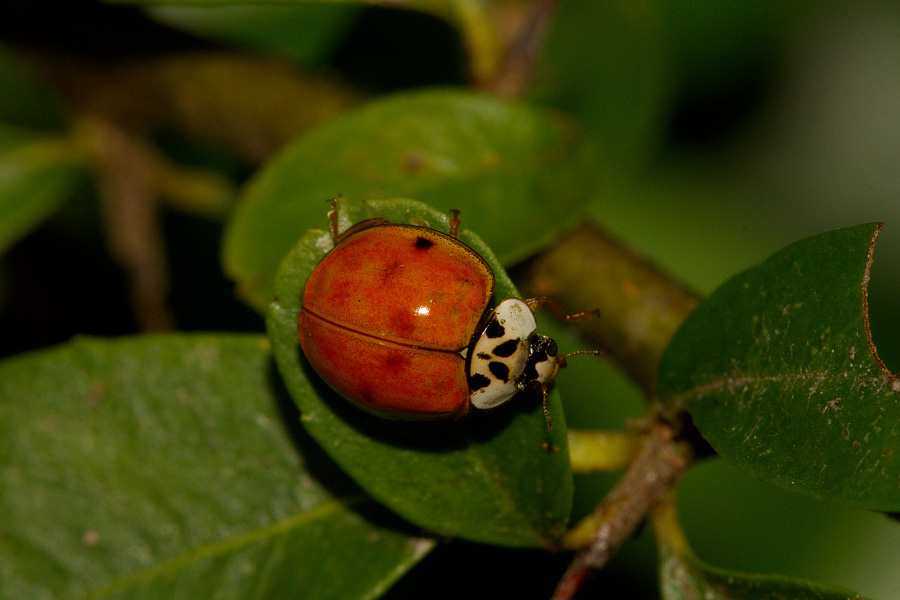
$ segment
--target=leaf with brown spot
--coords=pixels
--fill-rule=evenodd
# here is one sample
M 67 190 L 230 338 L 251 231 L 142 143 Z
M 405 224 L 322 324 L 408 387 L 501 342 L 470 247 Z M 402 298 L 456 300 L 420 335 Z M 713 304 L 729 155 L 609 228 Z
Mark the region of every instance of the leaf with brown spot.
M 873 251 L 880 224 L 868 224 L 832 231 L 797 242 L 724 284 L 686 320 L 669 345 L 660 368 L 658 392 L 670 409 L 685 408 L 714 449 L 735 465 L 771 483 L 816 498 L 874 510 L 900 511 L 900 396 L 897 379 L 887 371 L 875 352 L 868 330 L 866 286 L 868 282 Z

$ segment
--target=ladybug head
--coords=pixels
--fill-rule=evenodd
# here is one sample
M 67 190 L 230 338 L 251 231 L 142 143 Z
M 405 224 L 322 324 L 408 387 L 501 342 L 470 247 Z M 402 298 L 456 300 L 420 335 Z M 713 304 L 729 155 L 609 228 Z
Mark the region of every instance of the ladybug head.
M 565 366 L 564 356 L 561 362 L 558 357 L 558 348 L 555 340 L 545 335 L 535 334 L 530 339 L 530 348 L 526 366 L 518 382 L 519 388 L 523 389 L 534 383 L 539 383 L 543 389 L 557 376 L 560 367 Z

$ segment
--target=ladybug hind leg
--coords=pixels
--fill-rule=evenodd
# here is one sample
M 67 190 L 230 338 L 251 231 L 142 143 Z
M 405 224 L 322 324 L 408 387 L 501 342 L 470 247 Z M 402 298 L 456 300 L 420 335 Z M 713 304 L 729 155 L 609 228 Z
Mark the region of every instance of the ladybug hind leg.
M 338 213 L 337 203 L 338 199 L 342 199 L 342 195 L 337 198 L 332 198 L 327 201 L 331 204 L 331 209 L 328 213 L 330 231 L 333 242 L 335 245 L 339 242 L 341 237 L 339 232 Z
M 339 220 L 337 203 L 344 200 L 343 195 L 336 198 L 331 198 L 329 201 L 332 207 L 328 214 L 330 230 L 333 242 L 335 246 L 342 241 L 360 231 L 374 227 L 387 224 L 388 222 L 382 218 L 374 217 L 354 224 L 343 232 L 339 232 Z
M 459 218 L 459 209 L 450 209 L 449 231 L 449 235 L 455 239 L 459 238 L 458 237 L 458 230 L 461 222 Z

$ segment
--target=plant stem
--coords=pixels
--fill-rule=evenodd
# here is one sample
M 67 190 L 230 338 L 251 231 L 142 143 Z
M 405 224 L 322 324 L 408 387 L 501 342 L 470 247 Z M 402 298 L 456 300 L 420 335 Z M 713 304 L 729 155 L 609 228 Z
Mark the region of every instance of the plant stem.
M 644 520 L 649 512 L 672 491 L 692 462 L 693 456 L 689 445 L 675 439 L 673 427 L 661 421 L 654 421 L 640 442 L 638 453 L 616 486 L 598 507 L 593 514 L 576 527 L 564 540 L 564 544 L 570 547 L 582 546 L 589 539 L 589 546 L 579 553 L 562 578 L 553 596 L 553 600 L 570 600 L 594 572 L 605 565 L 622 544 Z
M 626 468 L 633 458 L 637 443 L 637 437 L 633 434 L 621 431 L 576 431 L 569 428 L 568 433 L 569 455 L 573 473 L 584 473 L 619 470 Z
M 496 79 L 501 69 L 503 53 L 503 48 L 494 23 L 481 0 L 454 0 L 454 14 L 448 17 L 455 21 L 460 31 L 469 59 L 469 74 L 476 86 L 481 87 Z
M 523 96 L 533 78 L 537 62 L 540 56 L 553 11 L 557 0 L 534 0 L 529 11 L 517 34 L 508 47 L 503 67 L 497 78 L 490 85 L 490 90 L 501 96 L 515 98 Z
M 569 312 L 598 308 L 601 316 L 583 322 L 579 326 L 585 337 L 596 344 L 636 382 L 643 388 L 648 397 L 653 397 L 656 374 L 663 352 L 675 331 L 701 300 L 698 296 L 668 274 L 592 223 L 585 223 L 538 257 L 527 268 L 527 273 L 516 281 L 528 296 L 550 296 Z

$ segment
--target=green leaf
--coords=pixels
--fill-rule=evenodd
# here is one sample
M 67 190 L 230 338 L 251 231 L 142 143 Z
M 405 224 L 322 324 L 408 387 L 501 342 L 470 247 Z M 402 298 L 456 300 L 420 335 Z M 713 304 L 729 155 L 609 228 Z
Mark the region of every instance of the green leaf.
M 477 81 L 485 81 L 495 74 L 500 64 L 500 54 L 499 41 L 488 3 L 467 0 L 404 0 L 400 2 L 396 0 L 314 0 L 325 4 L 340 5 L 365 5 L 421 11 L 446 20 L 459 30 L 462 41 L 470 56 L 470 69 Z M 235 0 L 152 0 L 107 0 L 111 2 L 129 3 L 148 6 L 185 5 L 195 4 L 203 8 L 216 8 L 233 4 Z M 267 4 L 268 0 L 258 1 L 249 0 L 243 3 L 251 6 Z M 302 5 L 308 4 L 310 0 L 295 0 L 286 4 Z
M 853 592 L 788 577 L 767 575 L 753 575 L 711 567 L 691 557 L 679 556 L 665 548 L 661 551 L 660 566 L 661 594 L 662 600 L 693 600 L 700 598 L 707 600 L 861 600 L 861 596 Z
M 0 598 L 168 598 L 374 598 L 431 549 L 432 541 L 413 539 L 384 525 L 391 520 L 337 471 L 297 427 L 294 407 L 272 389 L 270 350 L 265 339 L 257 336 L 205 335 L 171 335 L 110 341 L 87 339 L 0 363 Z M 305 465 L 298 449 L 310 460 Z M 353 577 L 344 576 L 351 564 Z
M 301 137 L 267 165 L 244 190 L 225 234 L 224 259 L 226 270 L 239 285 L 240 293 L 261 311 L 272 298 L 272 282 L 278 264 L 305 231 L 321 221 L 325 200 L 341 194 L 353 201 L 401 196 L 415 197 L 442 210 L 459 209 L 464 223 L 477 230 L 505 263 L 525 257 L 577 216 L 582 204 L 596 180 L 597 164 L 589 159 L 594 155 L 562 121 L 524 106 L 468 91 L 444 90 L 402 94 L 377 101 Z
M 601 141 L 606 157 L 620 170 L 631 172 L 643 169 L 660 147 L 675 83 L 671 45 L 662 14 L 656 3 L 637 4 L 625 0 L 614 2 L 561 2 L 556 8 L 539 65 L 535 84 L 529 92 L 529 97 L 571 113 Z
M 47 138 L 34 138 L 15 129 L 0 125 L 0 254 L 52 214 L 83 180 L 85 176 L 81 158 L 76 148 L 67 140 Z
M 706 600 L 863 600 L 859 594 L 843 589 L 818 584 L 800 579 L 776 575 L 758 575 L 717 568 L 704 563 L 695 556 L 683 534 L 672 499 L 667 499 L 653 511 L 653 521 L 659 552 L 660 587 L 662 600 L 695 600 L 699 598 Z
M 695 600 L 699 598 L 706 600 L 862 600 L 861 595 L 850 591 L 818 584 L 800 579 L 771 575 L 753 575 L 712 567 L 696 559 L 692 553 L 680 554 L 664 544 L 660 549 L 660 583 L 662 600 Z
M 283 4 L 222 2 L 217 4 L 209 3 L 203 6 L 192 4 L 164 4 L 148 7 L 148 13 L 154 18 L 169 25 L 207 38 L 274 52 L 308 64 L 321 62 L 326 59 L 340 40 L 341 36 L 359 11 L 358 7 L 329 3 L 296 2 Z
M 900 385 L 878 358 L 869 334 L 866 310 L 866 286 L 879 224 L 867 224 L 833 231 L 797 242 L 724 284 L 686 320 L 669 345 L 660 366 L 659 394 L 669 407 L 686 409 L 715 450 L 735 465 L 773 484 L 817 498 L 880 511 L 900 511 Z
M 571 507 L 572 491 L 564 419 L 558 399 L 553 393 L 548 400 L 553 427 L 548 432 L 539 398 L 520 397 L 492 411 L 474 411 L 466 420 L 435 423 L 393 421 L 376 418 L 357 409 L 331 391 L 306 362 L 298 345 L 297 330 L 301 295 L 308 275 L 332 246 L 331 234 L 320 230 L 310 230 L 283 261 L 276 280 L 276 300 L 270 305 L 266 324 L 279 370 L 301 412 L 303 425 L 333 459 L 367 492 L 408 520 L 438 534 L 506 546 L 547 546 L 563 533 Z M 424 223 L 445 233 L 450 226 L 446 215 L 417 202 L 406 200 L 371 201 L 362 207 L 350 207 L 342 219 L 342 227 L 375 215 L 397 223 Z M 519 296 L 489 248 L 471 232 L 461 230 L 459 238 L 482 255 L 493 268 L 496 278 L 495 297 Z M 321 224 L 327 223 L 322 210 Z

